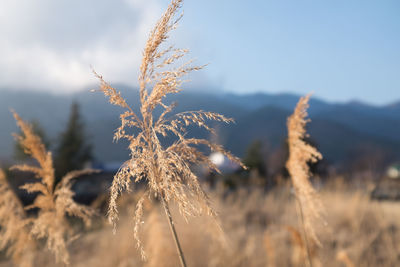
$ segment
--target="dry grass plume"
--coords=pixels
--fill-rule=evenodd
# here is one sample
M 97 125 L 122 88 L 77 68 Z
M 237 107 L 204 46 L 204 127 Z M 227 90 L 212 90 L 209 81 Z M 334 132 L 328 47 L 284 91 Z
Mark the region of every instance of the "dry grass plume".
M 27 218 L 22 204 L 10 186 L 6 179 L 5 173 L 0 168 L 0 250 L 6 249 L 6 255 L 11 257 L 14 263 L 19 266 L 25 267 L 29 267 L 33 266 L 34 252 L 36 247 L 35 243 L 31 238 L 27 225 Z
M 176 49 L 173 45 L 163 49 L 162 45 L 169 37 L 169 33 L 177 27 L 178 22 L 182 16 L 175 18 L 182 4 L 183 0 L 173 0 L 166 11 L 151 32 L 145 46 L 139 75 L 140 95 L 140 114 L 136 114 L 119 92 L 103 80 L 102 76 L 95 73 L 101 83 L 100 89 L 109 99 L 109 103 L 125 108 L 126 112 L 120 115 L 121 126 L 115 131 L 114 140 L 125 139 L 129 140 L 130 159 L 123 164 L 113 180 L 108 215 L 109 221 L 115 226 L 118 219 L 117 199 L 123 190 L 130 190 L 131 180 L 138 182 L 144 179 L 147 183 L 147 190 L 137 204 L 134 219 L 135 223 L 134 232 L 138 247 L 142 250 L 142 245 L 138 234 L 143 212 L 143 202 L 146 197 L 154 196 L 167 203 L 172 201 L 177 204 L 181 215 L 187 218 L 204 212 L 214 217 L 217 215 L 210 205 L 208 197 L 201 187 L 197 177 L 191 169 L 191 164 L 204 164 L 218 172 L 218 168 L 211 162 L 207 156 L 198 150 L 198 146 L 206 146 L 212 151 L 217 151 L 222 153 L 230 159 L 241 165 L 240 161 L 220 146 L 203 139 L 191 138 L 186 138 L 187 128 L 191 125 L 201 127 L 214 134 L 213 129 L 207 125 L 207 121 L 217 121 L 227 123 L 234 121 L 214 112 L 196 111 L 191 111 L 170 115 L 176 104 L 167 105 L 163 103 L 163 99 L 170 94 L 175 94 L 181 91 L 182 77 L 193 71 L 199 70 L 203 67 L 191 66 L 191 60 L 182 64 L 177 64 L 189 52 L 184 49 Z M 175 142 L 168 146 L 163 146 L 159 138 L 168 136 L 176 136 Z M 154 110 L 160 106 L 163 110 L 160 115 L 156 116 Z
M 314 163 L 323 158 L 322 155 L 317 151 L 318 150 L 304 141 L 307 136 L 306 129 L 306 125 L 309 120 L 307 118 L 307 113 L 308 103 L 310 96 L 308 95 L 300 99 L 293 113 L 288 119 L 287 125 L 288 129 L 289 158 L 286 165 L 291 177 L 292 182 L 295 190 L 295 194 L 299 204 L 299 215 L 304 226 L 304 236 L 307 247 L 309 245 L 308 238 L 311 238 L 313 242 L 320 243 L 315 230 L 323 221 L 322 217 L 323 207 L 318 196 L 309 179 L 311 175 L 308 163 Z
M 66 246 L 75 238 L 73 231 L 68 222 L 66 216 L 75 216 L 82 219 L 88 225 L 93 214 L 93 211 L 87 207 L 76 203 L 73 199 L 74 194 L 71 189 L 73 179 L 81 175 L 93 172 L 92 170 L 73 171 L 65 175 L 59 183 L 55 184 L 55 174 L 53 166 L 52 153 L 47 151 L 40 138 L 34 133 L 31 125 L 21 119 L 17 113 L 13 112 L 15 118 L 19 127 L 22 131 L 22 135 L 15 134 L 15 137 L 23 148 L 25 153 L 31 156 L 37 161 L 38 166 L 26 165 L 16 165 L 11 168 L 16 170 L 32 172 L 38 180 L 38 182 L 25 184 L 20 187 L 30 193 L 38 193 L 32 205 L 26 207 L 26 209 L 37 208 L 39 211 L 37 216 L 27 219 L 30 227 L 30 234 L 36 238 L 41 239 L 46 239 L 46 243 L 49 250 L 54 253 L 58 262 L 60 261 L 65 264 L 69 264 L 69 253 Z

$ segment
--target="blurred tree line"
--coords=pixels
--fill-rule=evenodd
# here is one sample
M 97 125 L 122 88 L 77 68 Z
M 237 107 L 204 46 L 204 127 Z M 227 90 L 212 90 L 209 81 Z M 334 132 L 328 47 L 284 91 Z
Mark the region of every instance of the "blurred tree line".
M 55 140 L 50 141 L 44 130 L 37 120 L 32 120 L 31 124 L 35 133 L 41 138 L 43 143 L 48 150 L 52 150 L 54 154 L 54 163 L 57 179 L 59 179 L 70 171 L 84 168 L 87 163 L 93 160 L 92 150 L 93 146 L 90 142 L 85 130 L 85 126 L 81 114 L 79 105 L 75 100 L 71 105 L 69 118 L 65 130 L 63 130 Z M 23 149 L 17 141 L 14 148 L 14 155 L 17 160 L 26 160 L 31 157 L 24 153 Z
M 286 162 L 289 156 L 289 151 L 287 142 L 285 142 L 280 146 L 272 151 L 269 151 L 264 143 L 260 140 L 255 140 L 250 143 L 243 158 L 243 162 L 248 168 L 248 170 L 239 170 L 235 173 L 231 174 L 222 175 L 222 179 L 227 187 L 231 189 L 234 189 L 241 186 L 260 186 L 268 190 L 281 183 L 289 180 L 289 174 L 286 168 Z M 324 159 L 315 163 L 309 163 L 309 165 L 312 176 L 320 178 L 325 178 L 328 171 L 328 166 L 327 161 Z M 315 147 L 319 147 L 313 140 L 307 139 L 305 141 Z
M 53 151 L 54 157 L 54 164 L 57 178 L 64 176 L 67 172 L 84 168 L 86 164 L 94 159 L 93 154 L 93 146 L 90 142 L 90 139 L 85 130 L 85 124 L 81 116 L 79 104 L 75 101 L 71 105 L 69 117 L 64 129 L 55 140 L 50 140 L 37 120 L 32 120 L 31 123 L 36 134 L 40 136 L 47 149 Z M 249 169 L 245 171 L 240 169 L 235 173 L 231 173 L 223 175 L 222 179 L 227 187 L 232 189 L 244 185 L 253 185 L 265 187 L 267 189 L 272 188 L 281 182 L 288 180 L 289 176 L 285 165 L 289 155 L 287 142 L 282 143 L 279 147 L 271 151 L 261 140 L 254 140 L 249 145 L 243 158 L 243 162 Z M 322 177 L 326 173 L 327 163 L 323 160 L 316 163 L 310 163 L 310 169 L 313 175 Z M 26 160 L 30 157 L 24 153 L 20 145 L 16 142 L 15 147 L 15 158 L 19 160 Z M 213 185 L 218 179 L 216 174 L 212 174 L 208 180 Z M 313 140 L 305 140 L 312 145 L 318 147 Z

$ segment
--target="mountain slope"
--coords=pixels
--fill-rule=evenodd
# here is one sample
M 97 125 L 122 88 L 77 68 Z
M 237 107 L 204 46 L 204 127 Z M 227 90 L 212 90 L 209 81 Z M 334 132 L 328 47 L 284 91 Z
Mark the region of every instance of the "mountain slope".
M 87 134 L 92 140 L 95 150 L 95 156 L 102 161 L 121 161 L 127 158 L 128 152 L 123 142 L 118 144 L 112 143 L 113 132 L 119 125 L 120 108 L 107 103 L 107 99 L 100 92 L 92 93 L 88 90 L 72 95 L 54 95 L 46 93 L 39 93 L 19 91 L 18 92 L 2 90 L 0 94 L 0 158 L 8 158 L 12 156 L 13 150 L 13 140 L 11 133 L 17 130 L 9 108 L 14 108 L 24 119 L 38 119 L 52 140 L 56 140 L 59 134 L 63 129 L 67 120 L 71 102 L 75 99 L 80 103 L 83 116 L 86 123 Z M 360 103 L 353 102 L 341 104 L 325 102 L 317 99 L 312 99 L 310 105 L 310 113 L 312 121 L 309 125 L 309 133 L 327 159 L 333 162 L 343 161 L 361 147 L 373 147 L 384 152 L 394 160 L 399 159 L 400 144 L 400 116 L 396 113 L 400 108 L 395 104 L 384 107 L 376 107 Z M 256 139 L 261 140 L 266 143 L 272 148 L 282 145 L 286 138 L 286 121 L 298 100 L 299 96 L 288 94 L 273 95 L 269 94 L 236 95 L 230 94 L 217 94 L 188 91 L 166 99 L 168 103 L 178 101 L 176 112 L 187 110 L 200 110 L 214 111 L 236 119 L 236 124 L 218 126 L 220 134 L 217 140 L 238 155 L 242 156 L 250 143 Z M 139 105 L 138 90 L 123 86 L 116 86 L 122 88 L 122 95 L 127 98 L 134 110 L 138 111 Z M 196 129 L 191 129 L 191 134 L 209 138 L 204 132 Z

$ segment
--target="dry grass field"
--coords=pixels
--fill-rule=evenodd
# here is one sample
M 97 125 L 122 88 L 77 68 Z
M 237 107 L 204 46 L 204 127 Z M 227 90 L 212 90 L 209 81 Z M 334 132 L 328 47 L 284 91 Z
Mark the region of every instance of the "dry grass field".
M 210 193 L 212 201 L 219 214 L 225 234 L 225 240 L 221 238 L 213 220 L 206 216 L 191 219 L 188 223 L 184 221 L 175 208 L 172 210 L 181 242 L 188 266 L 304 266 L 306 254 L 295 209 L 294 197 L 287 185 L 267 193 L 256 190 L 242 190 L 228 194 L 221 189 Z M 328 224 L 316 230 L 323 247 L 311 243 L 312 266 L 398 266 L 400 262 L 400 248 L 398 244 L 400 237 L 400 202 L 379 202 L 370 200 L 368 195 L 359 191 L 327 189 L 320 193 L 321 200 L 326 208 L 326 220 Z M 91 228 L 86 231 L 84 235 L 70 245 L 71 266 L 178 266 L 179 262 L 172 238 L 169 232 L 168 225 L 160 204 L 156 202 L 145 204 L 146 216 L 144 220 L 142 237 L 148 260 L 143 262 L 133 240 L 132 224 L 131 219 L 133 205 L 136 201 L 134 197 L 126 197 L 120 201 L 122 208 L 116 236 L 112 232 L 112 227 L 100 216 Z M 54 264 L 53 256 L 44 252 L 38 252 L 34 266 L 64 266 Z M 13 266 L 11 262 L 4 261 L 0 266 Z

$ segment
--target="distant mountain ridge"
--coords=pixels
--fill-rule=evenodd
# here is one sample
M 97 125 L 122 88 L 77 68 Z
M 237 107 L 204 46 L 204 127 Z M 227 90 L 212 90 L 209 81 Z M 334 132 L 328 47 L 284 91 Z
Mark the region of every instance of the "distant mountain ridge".
M 113 130 L 119 126 L 118 118 L 121 109 L 107 103 L 106 99 L 100 92 L 92 93 L 87 90 L 69 95 L 53 95 L 48 93 L 24 91 L 14 91 L 0 90 L 0 158 L 11 158 L 13 153 L 13 139 L 10 134 L 17 130 L 9 109 L 14 108 L 24 119 L 37 119 L 51 138 L 55 139 L 64 128 L 68 115 L 71 102 L 76 99 L 80 104 L 82 113 L 86 123 L 87 134 L 91 138 L 95 148 L 95 157 L 102 161 L 120 161 L 127 158 L 128 152 L 123 142 L 118 144 L 112 143 Z M 327 159 L 332 162 L 339 162 L 353 154 L 353 150 L 359 147 L 366 146 L 373 147 L 384 152 L 393 160 L 400 160 L 400 102 L 385 106 L 376 107 L 359 102 L 337 103 L 331 103 L 315 98 L 311 98 L 309 111 L 312 121 L 309 125 L 309 133 Z M 239 156 L 243 156 L 247 147 L 253 140 L 258 139 L 266 142 L 271 149 L 282 145 L 286 138 L 286 119 L 292 112 L 300 96 L 293 94 L 272 94 L 262 93 L 242 95 L 227 93 L 216 94 L 191 90 L 167 98 L 167 102 L 178 101 L 177 112 L 185 110 L 203 110 L 219 112 L 227 116 L 235 118 L 236 124 L 227 126 L 225 125 L 217 126 L 221 133 L 218 141 Z M 138 111 L 139 101 L 137 89 L 117 85 L 134 109 Z M 193 130 L 192 134 L 205 136 L 203 132 Z

